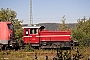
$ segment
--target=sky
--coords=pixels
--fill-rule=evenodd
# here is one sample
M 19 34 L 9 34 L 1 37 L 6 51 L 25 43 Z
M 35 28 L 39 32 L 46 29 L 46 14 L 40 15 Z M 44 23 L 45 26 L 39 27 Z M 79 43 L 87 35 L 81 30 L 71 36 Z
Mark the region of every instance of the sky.
M 32 0 L 32 14 L 33 24 L 42 23 L 61 23 L 62 18 L 65 14 L 65 20 L 66 18 L 65 22 L 68 23 L 77 23 L 77 19 L 81 18 L 81 20 L 84 16 L 88 19 L 90 16 L 90 0 Z M 16 18 L 20 20 L 23 20 L 23 23 L 28 23 L 29 25 L 30 21 L 30 0 L 0 0 L 0 8 L 4 8 L 4 9 L 8 8 L 15 11 L 17 13 L 17 17 Z

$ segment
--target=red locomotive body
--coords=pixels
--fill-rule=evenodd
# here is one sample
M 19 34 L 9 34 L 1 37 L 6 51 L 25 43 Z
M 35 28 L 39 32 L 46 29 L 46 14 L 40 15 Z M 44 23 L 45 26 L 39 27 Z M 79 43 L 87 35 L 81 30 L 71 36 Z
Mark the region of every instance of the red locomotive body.
M 0 47 L 1 49 L 4 45 L 5 46 L 9 45 L 10 41 L 14 39 L 14 28 L 12 23 L 10 22 L 0 22 Z
M 67 31 L 54 31 L 44 30 L 45 27 L 43 26 L 34 26 L 30 27 L 23 27 L 24 35 L 23 34 L 23 39 L 25 44 L 29 43 L 32 45 L 30 46 L 35 46 L 36 48 L 36 46 L 44 48 L 51 48 L 64 47 L 70 47 L 70 43 L 71 39 L 70 40 L 71 35 L 70 37 L 70 31 L 69 30 Z

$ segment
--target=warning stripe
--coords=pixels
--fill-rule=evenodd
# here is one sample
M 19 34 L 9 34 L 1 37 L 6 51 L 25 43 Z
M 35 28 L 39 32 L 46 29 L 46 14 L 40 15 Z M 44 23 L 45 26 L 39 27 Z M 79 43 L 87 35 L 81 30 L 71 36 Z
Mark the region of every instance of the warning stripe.
M 38 37 L 58 37 L 67 36 L 71 36 L 69 35 L 43 35 L 41 36 L 35 36 Z

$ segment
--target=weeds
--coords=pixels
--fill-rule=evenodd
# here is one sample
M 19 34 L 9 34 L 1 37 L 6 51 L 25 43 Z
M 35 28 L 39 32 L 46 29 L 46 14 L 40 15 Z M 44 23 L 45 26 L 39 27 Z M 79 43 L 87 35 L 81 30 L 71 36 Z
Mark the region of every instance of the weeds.
M 26 52 L 34 52 L 34 47 L 33 49 L 29 43 L 27 46 L 26 44 L 25 51 Z
M 36 60 L 34 59 L 39 60 L 57 60 L 55 59 L 60 60 L 77 60 L 82 59 L 83 60 L 87 60 L 89 56 L 89 53 L 88 53 L 90 49 L 90 48 L 84 49 L 86 48 L 82 49 L 78 49 L 80 48 L 76 49 L 75 48 L 72 50 L 65 50 L 57 49 L 57 51 L 53 50 L 44 50 L 42 49 L 38 50 L 34 50 L 34 52 L 26 52 L 23 50 L 14 51 L 14 50 L 1 51 L 0 54 L 0 60 L 3 59 L 4 60 L 6 59 L 11 60 Z M 85 57 L 84 58 L 84 56 L 85 56 Z

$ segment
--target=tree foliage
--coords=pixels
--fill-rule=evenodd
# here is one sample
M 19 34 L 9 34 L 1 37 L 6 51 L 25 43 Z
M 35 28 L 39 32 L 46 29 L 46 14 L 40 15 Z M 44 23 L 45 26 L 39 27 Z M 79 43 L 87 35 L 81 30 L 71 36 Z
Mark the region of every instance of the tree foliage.
M 78 19 L 78 25 L 77 23 L 76 28 L 72 29 L 72 39 L 80 41 L 79 42 L 80 46 L 86 46 L 87 40 L 90 39 L 90 18 L 88 19 L 86 19 L 85 17 L 82 19 Z
M 0 13 L 0 20 L 3 21 L 9 21 L 13 23 L 15 31 L 15 38 L 21 40 L 22 38 L 22 27 L 20 23 L 23 21 L 21 21 L 17 19 L 16 20 L 17 13 L 14 11 L 8 8 L 6 9 L 1 8 Z
M 59 29 L 60 27 L 60 30 L 66 31 L 64 30 L 68 30 L 68 28 L 66 24 L 65 23 L 65 19 L 66 21 L 65 16 L 64 14 L 62 21 L 61 19 L 62 23 L 62 25 L 61 23 Z

